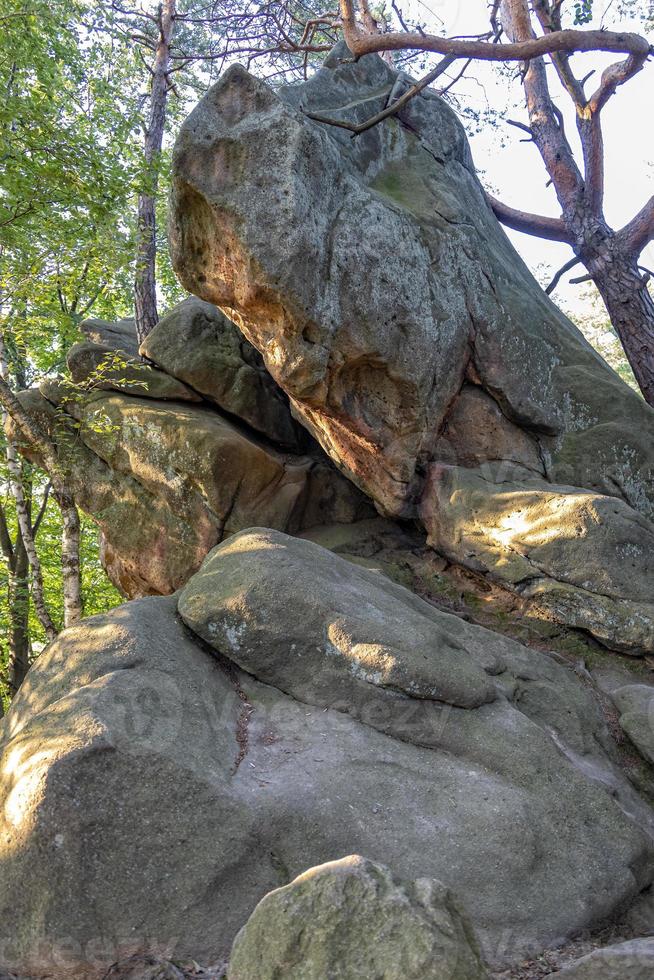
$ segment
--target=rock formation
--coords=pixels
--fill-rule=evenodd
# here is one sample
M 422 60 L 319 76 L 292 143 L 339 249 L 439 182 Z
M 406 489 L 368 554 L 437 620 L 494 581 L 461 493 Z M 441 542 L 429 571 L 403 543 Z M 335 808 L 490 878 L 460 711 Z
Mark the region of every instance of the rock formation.
M 654 413 L 616 376 L 542 293 L 514 252 L 485 202 L 459 122 L 441 101 L 427 91 L 359 138 L 309 115 L 364 120 L 407 83 L 376 56 L 347 63 L 340 47 L 304 85 L 274 90 L 235 65 L 187 119 L 176 148 L 172 220 L 173 257 L 184 284 L 196 294 L 165 316 L 138 351 L 132 321 L 89 321 L 68 359 L 70 376 L 21 394 L 23 404 L 51 435 L 75 500 L 102 528 L 106 569 L 125 595 L 142 597 L 65 631 L 39 656 L 0 728 L 0 974 L 54 980 L 185 980 L 198 976 L 235 980 L 355 978 L 474 980 L 611 923 L 626 942 L 590 953 L 555 976 L 640 980 L 651 975 L 654 920 L 654 686 L 644 654 L 654 652 Z
M 68 361 L 74 385 L 48 382 L 22 395 L 23 403 L 55 438 L 62 468 L 80 507 L 95 518 L 103 533 L 103 562 L 113 582 L 127 597 L 171 593 L 185 583 L 207 553 L 224 536 L 256 522 L 295 533 L 318 524 L 344 523 L 369 516 L 374 512 L 365 497 L 337 471 L 290 415 L 287 401 L 262 366 L 260 357 L 219 310 L 192 298 L 166 315 L 148 339 L 147 349 L 165 365 L 174 358 L 177 377 L 135 359 L 130 320 L 109 326 L 98 320 L 83 325 L 91 339 L 72 348 Z M 216 368 L 213 388 L 206 378 L 206 365 Z
M 12 923 L 3 966 L 63 980 L 77 968 L 94 978 L 121 956 L 144 952 L 211 963 L 228 955 L 234 937 L 265 893 L 288 882 L 307 868 L 356 852 L 389 866 L 401 882 L 434 877 L 452 889 L 474 925 L 490 964 L 509 963 L 602 922 L 638 896 L 654 879 L 654 814 L 622 772 L 598 702 L 585 680 L 553 658 L 439 611 L 410 592 L 311 543 L 271 530 L 241 531 L 216 548 L 178 596 L 137 600 L 66 631 L 38 658 L 3 724 L 0 746 L 0 921 Z
M 452 110 L 426 89 L 396 115 L 358 136 L 309 115 L 363 122 L 387 104 L 408 83 L 376 55 L 351 63 L 341 45 L 307 83 L 276 90 L 233 65 L 182 126 L 175 153 L 171 225 L 173 260 L 182 282 L 192 292 L 224 309 L 261 353 L 272 376 L 289 396 L 293 409 L 345 474 L 369 494 L 384 514 L 420 519 L 436 549 L 531 599 L 544 616 L 586 629 L 609 646 L 634 652 L 654 651 L 654 412 L 616 376 L 544 294 L 515 253 L 488 206 L 474 170 L 464 133 Z

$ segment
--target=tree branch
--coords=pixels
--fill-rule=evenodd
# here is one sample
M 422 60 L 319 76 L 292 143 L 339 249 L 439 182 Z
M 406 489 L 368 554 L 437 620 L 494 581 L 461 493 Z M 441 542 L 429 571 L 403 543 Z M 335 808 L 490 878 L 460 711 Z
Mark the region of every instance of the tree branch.
M 0 548 L 10 568 L 14 560 L 14 549 L 9 532 L 3 506 L 0 503 Z
M 486 198 L 495 215 L 501 223 L 517 231 L 554 241 L 562 242 L 572 245 L 573 241 L 562 219 L 552 217 L 536 215 L 513 208 L 505 204 L 486 192 Z
M 307 117 L 315 121 L 346 129 L 356 135 L 363 133 L 385 119 L 395 114 L 402 108 L 414 97 L 438 77 L 445 72 L 452 62 L 457 59 L 453 56 L 445 56 L 439 64 L 395 101 L 378 113 L 362 123 L 357 124 L 308 112 L 304 112 Z
M 523 82 L 530 125 L 534 141 L 540 153 L 555 190 L 564 215 L 574 213 L 584 191 L 584 181 L 576 162 L 572 149 L 564 131 L 562 114 L 551 98 L 545 62 L 541 56 L 528 61 L 524 71 Z M 501 7 L 504 28 L 511 41 L 523 45 L 537 40 L 532 24 L 528 0 L 502 0 Z M 547 34 L 544 39 L 552 38 L 555 34 Z
M 633 55 L 644 60 L 653 52 L 646 38 L 634 33 L 597 30 L 560 30 L 519 42 L 501 43 L 473 39 L 462 40 L 415 32 L 391 32 L 370 34 L 360 28 L 356 18 L 354 0 L 340 0 L 340 7 L 344 38 L 354 57 L 359 58 L 366 54 L 385 51 L 411 49 L 431 51 L 444 55 L 492 61 L 526 61 L 557 52 L 606 51 Z
M 598 114 L 619 86 L 629 80 L 643 68 L 648 56 L 654 53 L 654 49 L 650 48 L 649 53 L 633 53 L 625 60 L 607 67 L 602 74 L 600 84 L 588 101 L 589 108 L 593 114 Z
M 561 267 L 555 275 L 550 283 L 545 290 L 546 294 L 550 295 L 554 290 L 558 284 L 562 276 L 568 271 L 581 262 L 580 258 L 574 256 Z
M 35 540 L 37 535 L 47 507 L 49 496 L 52 486 L 51 482 L 48 482 L 45 488 L 38 514 L 32 526 L 32 533 Z
M 618 232 L 618 238 L 623 249 L 632 255 L 638 256 L 648 243 L 654 239 L 654 196 L 652 196 L 634 218 Z

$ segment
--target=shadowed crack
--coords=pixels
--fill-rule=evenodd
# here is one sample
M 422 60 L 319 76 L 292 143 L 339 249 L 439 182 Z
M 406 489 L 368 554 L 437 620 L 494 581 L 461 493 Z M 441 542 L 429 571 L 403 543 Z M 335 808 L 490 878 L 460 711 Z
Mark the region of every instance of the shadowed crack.
M 237 748 L 236 756 L 230 772 L 231 776 L 235 774 L 246 757 L 249 749 L 249 724 L 254 708 L 240 682 L 238 670 L 234 663 L 226 656 L 210 645 L 184 623 L 178 613 L 176 618 L 193 643 L 205 652 L 228 679 L 241 703 L 241 708 L 236 722 L 235 737 Z

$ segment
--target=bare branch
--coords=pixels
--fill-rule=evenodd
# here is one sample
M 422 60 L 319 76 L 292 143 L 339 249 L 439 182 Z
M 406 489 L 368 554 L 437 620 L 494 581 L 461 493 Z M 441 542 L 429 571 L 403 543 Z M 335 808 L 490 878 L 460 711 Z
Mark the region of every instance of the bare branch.
M 554 241 L 564 242 L 571 245 L 573 244 L 572 238 L 562 219 L 552 217 L 536 215 L 513 208 L 505 204 L 486 192 L 487 200 L 495 215 L 501 223 L 517 231 Z
M 452 89 L 460 80 L 462 78 L 472 62 L 472 59 L 466 59 L 458 73 L 444 86 L 438 90 L 438 94 L 442 97 Z
M 593 114 L 598 114 L 611 96 L 615 93 L 616 89 L 642 70 L 649 54 L 654 53 L 651 47 L 648 53 L 631 55 L 625 60 L 607 67 L 602 74 L 600 84 L 588 101 L 589 108 Z
M 396 113 L 439 76 L 457 59 L 453 56 L 446 56 L 439 64 L 395 101 L 378 113 L 362 123 L 357 124 L 346 121 L 307 112 L 304 113 L 312 120 L 348 130 L 355 135 L 359 135 Z
M 32 536 L 36 539 L 39 529 L 46 511 L 50 493 L 52 487 L 52 483 L 48 482 L 44 490 L 44 491 L 40 507 L 36 518 L 32 526 Z
M 630 222 L 622 228 L 618 235 L 622 247 L 627 253 L 638 256 L 648 243 L 654 240 L 654 196 L 652 196 Z
M 516 127 L 529 134 L 530 137 L 533 137 L 533 133 L 531 127 L 519 121 L 514 120 L 510 119 L 506 119 L 507 124 Z
M 545 290 L 546 294 L 549 295 L 554 291 L 562 276 L 568 271 L 581 262 L 581 259 L 575 256 L 562 266 L 555 275 L 550 283 Z
M 524 66 L 523 81 L 531 132 L 553 185 L 564 214 L 574 213 L 584 193 L 584 182 L 565 132 L 563 122 L 563 116 L 551 97 L 545 62 L 541 56 L 531 60 Z M 513 43 L 525 44 L 536 39 L 527 0 L 503 0 L 501 7 L 505 31 Z M 555 34 L 547 34 L 548 39 Z

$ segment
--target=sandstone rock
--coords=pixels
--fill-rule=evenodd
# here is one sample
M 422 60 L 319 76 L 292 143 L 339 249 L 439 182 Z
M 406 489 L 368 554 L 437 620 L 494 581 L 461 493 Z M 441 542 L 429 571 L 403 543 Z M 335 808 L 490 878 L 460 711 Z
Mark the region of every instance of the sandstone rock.
M 261 352 L 268 370 L 290 397 L 292 407 L 344 472 L 374 499 L 383 513 L 407 517 L 429 513 L 432 544 L 458 562 L 494 574 L 511 590 L 519 583 L 499 574 L 508 548 L 487 540 L 486 563 L 468 554 L 467 539 L 475 534 L 475 514 L 464 500 L 457 514 L 463 530 L 457 539 L 436 533 L 448 523 L 447 504 L 433 492 L 429 472 L 444 465 L 479 470 L 487 484 L 481 510 L 495 511 L 497 475 L 486 478 L 486 469 L 504 468 L 503 483 L 532 481 L 549 500 L 565 486 L 564 516 L 570 494 L 586 491 L 600 522 L 588 539 L 607 593 L 558 577 L 557 561 L 536 572 L 534 606 L 562 622 L 588 630 L 611 647 L 639 653 L 652 648 L 654 576 L 641 555 L 636 557 L 631 579 L 648 598 L 636 601 L 614 552 L 624 546 L 626 568 L 631 568 L 632 529 L 639 526 L 647 539 L 654 534 L 654 413 L 599 357 L 532 279 L 492 214 L 476 176 L 463 130 L 450 109 L 427 89 L 392 118 L 358 136 L 308 118 L 307 111 L 361 121 L 385 106 L 392 90 L 406 83 L 376 55 L 345 64 L 343 47 L 336 48 L 321 71 L 304 84 L 275 90 L 234 65 L 199 103 L 182 128 L 175 150 L 171 226 L 172 258 L 186 288 L 223 308 Z M 565 538 L 568 526 L 557 507 L 550 514 L 552 537 Z M 578 534 L 567 553 L 577 550 Z
M 55 980 L 76 976 L 99 979 L 112 964 L 134 954 L 215 964 L 228 953 L 235 936 L 262 897 L 308 868 L 356 851 L 391 867 L 401 881 L 434 877 L 456 891 L 492 963 L 508 963 L 602 921 L 648 886 L 654 877 L 653 814 L 609 760 L 611 743 L 593 695 L 575 673 L 544 655 L 440 613 L 407 592 L 333 555 L 303 565 L 302 554 L 318 546 L 269 531 L 237 534 L 210 557 L 202 574 L 208 598 L 219 582 L 219 552 L 225 552 L 225 575 L 240 555 L 247 588 L 234 590 L 231 603 L 218 599 L 235 632 L 214 635 L 222 651 L 214 657 L 178 619 L 174 597 L 137 600 L 66 631 L 39 657 L 0 727 L 0 913 L 9 940 L 2 949 L 4 967 L 21 975 L 46 972 Z M 338 699 L 327 708 L 323 690 L 302 680 L 301 659 L 289 647 L 301 633 L 308 594 L 323 615 L 322 658 L 331 660 L 329 628 L 335 621 L 359 643 L 348 652 L 355 670 L 334 683 Z M 371 708 L 362 712 L 359 661 L 384 637 L 397 638 L 397 615 L 423 646 L 402 661 L 404 717 L 395 711 L 401 693 L 371 678 Z M 425 677 L 449 684 L 448 670 L 496 684 L 495 698 L 464 709 L 428 698 Z M 271 609 L 288 627 L 288 660 L 275 666 L 275 684 L 262 682 L 282 649 L 273 631 L 269 659 L 251 643 L 259 618 Z M 359 589 L 358 612 L 339 606 L 327 565 L 345 593 Z M 384 623 L 375 584 L 387 591 L 388 613 Z M 321 657 L 306 644 L 301 651 L 319 673 Z M 409 693 L 409 670 L 418 667 L 415 696 Z M 247 654 L 250 673 L 241 672 L 237 659 Z M 252 566 L 267 578 L 263 584 L 252 581 Z M 302 576 L 287 590 L 293 568 Z M 258 613 L 266 588 L 271 596 Z M 318 620 L 306 625 L 310 638 Z
M 126 596 L 169 593 L 182 586 L 199 566 L 207 552 L 224 537 L 259 520 L 293 533 L 321 523 L 346 522 L 368 516 L 372 510 L 362 495 L 319 454 L 301 456 L 279 453 L 206 406 L 161 401 L 119 393 L 93 392 L 78 400 L 69 400 L 69 390 L 51 384 L 46 388 L 47 399 L 35 391 L 21 394 L 23 405 L 55 438 L 63 468 L 79 506 L 95 518 L 103 533 L 103 561 L 111 579 Z M 63 398 L 64 415 L 53 406 Z M 65 423 L 67 412 L 74 429 Z
M 235 940 L 228 972 L 228 980 L 325 980 L 328 976 L 347 980 L 373 976 L 379 980 L 482 980 L 487 977 L 472 929 L 448 890 L 438 881 L 424 878 L 404 885 L 395 880 L 388 868 L 355 855 L 308 870 L 289 884 L 265 896 Z
M 654 652 L 654 525 L 622 500 L 575 488 L 543 483 L 514 468 L 510 473 L 486 465 L 483 471 L 434 463 L 430 469 L 428 484 L 420 514 L 432 543 L 453 560 L 460 560 L 533 599 L 543 610 L 558 621 L 585 628 L 601 640 L 618 649 L 639 653 Z
M 192 297 L 168 312 L 148 336 L 140 351 L 169 375 L 189 385 L 204 397 L 280 445 L 296 452 L 305 451 L 309 446 L 310 440 L 306 431 L 291 415 L 287 397 L 275 383 L 265 367 L 261 355 L 243 336 L 235 325 L 216 307 Z
M 182 589 L 178 610 L 187 626 L 253 676 L 303 701 L 328 707 L 338 704 L 358 718 L 379 709 L 381 720 L 394 709 L 402 720 L 407 696 L 431 707 L 436 703 L 476 708 L 497 698 L 493 676 L 507 669 L 502 650 L 512 647 L 511 641 L 489 635 L 435 609 L 380 574 L 353 566 L 317 545 L 264 530 L 239 534 L 210 553 L 198 574 Z M 286 615 L 281 601 L 284 594 L 295 597 Z
M 619 722 L 622 728 L 646 759 L 654 764 L 654 687 L 643 684 L 632 684 L 617 688 L 611 693 L 611 697 L 620 714 Z
M 597 950 L 558 972 L 549 976 L 553 979 L 558 978 L 565 980 L 650 980 L 654 974 L 654 938 L 632 940 Z
M 198 394 L 174 377 L 157 370 L 137 359 L 109 346 L 90 342 L 84 342 L 73 345 L 67 355 L 67 363 L 73 382 L 78 385 L 85 384 L 99 390 L 112 390 L 123 391 L 140 397 L 198 402 L 202 400 Z
M 138 356 L 138 344 L 134 318 L 125 318 L 118 321 L 107 321 L 97 318 L 89 318 L 81 323 L 80 328 L 91 343 L 110 348 L 122 350 L 128 355 L 134 357 Z

